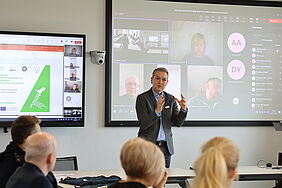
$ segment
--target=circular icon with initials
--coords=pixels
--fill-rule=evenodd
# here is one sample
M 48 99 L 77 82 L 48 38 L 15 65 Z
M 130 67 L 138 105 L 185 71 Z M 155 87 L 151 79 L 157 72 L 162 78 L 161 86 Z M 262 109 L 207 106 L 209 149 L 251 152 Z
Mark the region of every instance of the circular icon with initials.
M 237 53 L 242 52 L 240 51 L 244 50 L 246 43 L 245 39 L 243 35 L 239 33 L 232 33 L 228 38 L 228 47 L 232 52 Z
M 232 60 L 229 64 L 228 63 L 227 72 L 230 78 L 232 78 L 234 80 L 238 80 L 242 78 L 244 76 L 245 72 L 245 65 L 239 60 Z

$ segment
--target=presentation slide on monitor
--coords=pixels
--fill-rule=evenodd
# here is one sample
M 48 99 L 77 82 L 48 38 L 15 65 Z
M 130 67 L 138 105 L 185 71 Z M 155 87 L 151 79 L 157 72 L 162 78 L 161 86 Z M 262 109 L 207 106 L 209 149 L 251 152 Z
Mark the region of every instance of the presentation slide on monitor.
M 136 96 L 151 88 L 151 72 L 158 67 L 166 67 L 169 71 L 169 80 L 166 91 L 179 98 L 182 93 L 187 99 L 187 106 L 189 110 L 187 121 L 209 120 L 274 121 L 282 120 L 282 105 L 281 101 L 282 95 L 282 8 L 278 7 L 207 4 L 154 1 L 146 1 L 138 0 L 133 2 L 129 0 L 114 0 L 113 5 L 113 37 L 112 45 L 113 49 L 112 70 L 112 104 L 111 108 L 112 120 L 136 120 L 135 104 Z
M 58 104 L 63 104 L 63 93 L 58 91 L 62 90 L 64 82 L 57 82 L 63 76 L 63 68 L 62 63 L 64 51 L 64 46 L 51 46 L 29 45 L 13 45 L 1 44 L 0 49 L 0 115 L 6 116 L 4 115 L 10 116 L 24 114 L 39 115 L 62 116 L 63 112 L 63 105 L 55 105 Z

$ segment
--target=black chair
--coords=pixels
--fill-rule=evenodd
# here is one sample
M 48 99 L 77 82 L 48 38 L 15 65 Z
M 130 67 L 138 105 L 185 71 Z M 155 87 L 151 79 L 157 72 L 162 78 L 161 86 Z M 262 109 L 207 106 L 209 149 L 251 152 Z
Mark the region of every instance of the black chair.
M 282 152 L 279 152 L 278 155 L 278 164 L 277 162 L 278 166 L 282 166 Z M 272 188 L 282 188 L 282 180 L 278 180 L 277 182 L 276 180 L 276 184 L 275 187 Z
M 69 171 L 78 170 L 77 157 L 75 156 L 71 156 L 67 157 L 64 157 L 56 158 L 56 163 L 54 168 L 53 171 Z
M 282 152 L 279 152 L 278 155 L 278 166 L 282 166 Z

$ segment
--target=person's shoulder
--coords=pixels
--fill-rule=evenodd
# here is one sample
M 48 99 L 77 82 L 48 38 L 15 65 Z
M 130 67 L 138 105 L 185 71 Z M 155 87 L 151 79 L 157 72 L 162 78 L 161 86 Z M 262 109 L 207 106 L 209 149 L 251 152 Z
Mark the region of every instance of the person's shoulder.
M 0 162 L 0 187 L 5 187 L 9 179 L 16 170 L 20 165 L 20 164 L 16 162 L 15 157 L 12 155 L 6 155 L 3 157 L 1 157 Z
M 187 55 L 186 62 L 189 65 L 196 65 L 209 66 L 213 66 L 214 64 L 213 60 L 208 56 L 206 55 L 202 57 L 196 57 L 192 55 L 189 55 L 188 57 Z
M 138 95 L 138 97 L 145 97 L 151 93 L 152 93 L 152 90 L 150 89 Z
M 33 164 L 26 162 L 22 167 L 18 168 L 14 174 L 13 175 L 13 179 L 16 183 L 20 183 L 19 181 L 26 184 L 27 185 L 32 185 L 33 188 L 53 188 L 53 186 L 48 178 L 43 173 L 38 167 Z M 11 177 L 10 179 L 12 179 Z
M 206 66 L 207 65 L 211 65 L 211 66 L 215 65 L 214 62 L 209 56 L 205 55 L 204 58 Z
M 205 104 L 205 100 L 204 97 L 201 96 L 201 95 L 197 95 L 193 97 L 188 101 L 188 105 L 191 106 L 199 106 L 200 104 L 200 106 L 204 104 Z
M 2 169 L 9 169 L 13 168 L 14 170 L 19 166 L 20 166 L 17 162 L 14 154 L 12 153 L 8 153 L 10 154 L 7 154 L 0 156 L 0 167 L 1 165 L 0 171 L 2 171 Z
M 10 142 L 6 147 L 6 149 L 2 152 L 0 154 L 0 158 L 6 156 L 6 155 L 10 155 L 16 153 L 24 155 L 24 151 L 13 142 Z
M 120 96 L 119 99 L 119 103 L 121 104 L 130 105 L 128 104 L 133 104 L 135 102 L 136 98 L 132 98 L 129 96 L 125 94 L 125 95 Z
M 4 170 L 5 171 L 10 171 L 14 172 L 18 166 L 21 166 L 24 162 L 24 152 L 19 148 L 10 143 L 7 147 L 6 150 L 1 153 L 0 154 L 0 167 L 1 165 L 0 171 Z
M 46 176 L 50 182 L 53 186 L 55 188 L 57 188 L 58 187 L 56 178 L 55 178 L 54 174 L 50 171 L 51 172 L 48 172 L 47 176 Z
M 31 183 L 33 186 L 31 187 L 37 188 L 35 187 L 42 188 L 53 188 L 53 186 L 46 176 L 43 175 L 45 174 L 41 174 L 36 176 L 35 176 Z

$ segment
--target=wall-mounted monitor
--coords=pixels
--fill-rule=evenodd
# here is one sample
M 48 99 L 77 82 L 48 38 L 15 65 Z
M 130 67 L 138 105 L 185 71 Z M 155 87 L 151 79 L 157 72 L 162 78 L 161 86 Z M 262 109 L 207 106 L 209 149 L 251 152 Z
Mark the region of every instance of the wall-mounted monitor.
M 106 76 L 106 126 L 133 126 L 138 124 L 135 109 L 135 100 L 137 95 L 151 88 L 150 80 L 152 71 L 158 67 L 166 67 L 169 71 L 169 80 L 166 91 L 179 98 L 181 93 L 187 98 L 188 114 L 185 124 L 194 125 L 269 125 L 268 121 L 282 121 L 282 3 L 269 1 L 175 1 L 125 0 L 107 0 L 107 51 L 109 55 L 107 61 L 107 71 L 110 76 Z
M 46 126 L 61 127 L 84 126 L 84 106 L 85 50 L 85 35 L 79 34 L 65 34 L 43 33 L 20 32 L 0 31 L 0 126 L 5 127 L 10 126 L 12 121 L 17 117 L 21 115 L 34 115 L 40 118 L 42 122 L 41 125 Z

